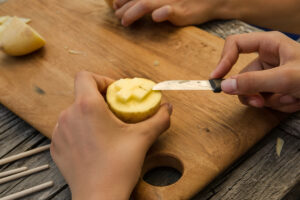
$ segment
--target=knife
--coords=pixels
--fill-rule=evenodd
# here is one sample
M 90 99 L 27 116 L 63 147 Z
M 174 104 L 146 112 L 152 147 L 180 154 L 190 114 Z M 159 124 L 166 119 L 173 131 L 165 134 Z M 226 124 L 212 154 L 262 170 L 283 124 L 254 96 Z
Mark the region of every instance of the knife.
M 225 79 L 211 79 L 209 80 L 176 80 L 164 81 L 157 84 L 151 89 L 154 90 L 211 90 L 216 93 L 220 93 L 222 91 L 221 86 L 221 82 Z

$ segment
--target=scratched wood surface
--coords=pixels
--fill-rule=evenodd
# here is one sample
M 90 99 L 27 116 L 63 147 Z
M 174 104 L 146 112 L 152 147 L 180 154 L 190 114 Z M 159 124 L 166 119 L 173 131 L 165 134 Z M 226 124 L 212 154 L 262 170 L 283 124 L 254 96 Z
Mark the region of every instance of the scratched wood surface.
M 7 156 L 7 154 L 14 153 L 14 150 L 18 151 L 17 146 L 18 148 L 24 144 L 22 140 L 22 142 L 19 141 L 25 138 L 29 137 L 35 138 L 34 141 L 29 148 L 39 145 L 46 142 L 47 144 L 47 140 L 43 137 L 39 135 L 39 137 L 33 137 L 33 135 L 36 136 L 37 132 L 22 121 L 18 118 L 13 115 L 8 111 L 4 108 L 0 111 L 6 114 L 3 115 L 4 124 L 0 127 L 4 127 L 4 129 L 1 129 L 1 133 L 3 144 L 1 144 L 1 153 L 2 151 L 2 147 L 10 147 L 10 150 L 4 152 L 2 156 Z M 54 176 L 50 173 L 48 175 L 57 180 L 59 187 L 54 188 L 55 193 L 54 191 L 50 192 L 50 194 L 46 192 L 41 194 L 47 194 L 45 195 L 37 194 L 36 198 L 43 199 L 69 199 L 70 197 L 68 189 L 65 184 L 62 180 L 56 168 L 52 167 L 51 171 L 55 173 L 54 174 L 58 175 L 58 177 Z M 279 177 L 285 177 L 285 179 L 289 181 L 289 185 L 284 182 L 285 183 L 279 184 L 277 193 L 281 195 L 282 196 L 287 193 L 287 192 L 295 183 L 295 182 L 299 181 L 299 172 L 300 171 L 294 170 L 298 168 L 293 168 L 292 172 L 296 172 L 292 174 L 295 176 L 291 176 L 283 175 L 285 171 L 280 171 L 281 167 L 279 167 L 274 169 L 272 172 L 274 173 L 278 170 Z M 33 178 L 35 179 L 31 179 L 30 178 L 23 182 L 23 181 L 17 183 L 16 185 L 19 185 L 19 187 L 14 185 L 14 184 L 11 185 L 5 189 L 0 191 L 5 191 L 8 193 L 12 192 L 14 190 L 18 191 L 26 185 L 28 188 L 29 184 L 27 183 L 31 183 L 35 182 L 33 180 L 37 182 L 40 180 L 46 180 L 43 175 L 40 179 L 38 177 L 40 177 L 41 176 L 37 176 Z M 251 195 L 252 195 L 254 195 L 255 191 L 248 188 L 248 190 L 244 190 L 244 194 L 239 193 L 240 189 L 233 191 L 230 188 L 231 193 L 228 193 L 232 195 L 232 194 L 237 193 L 235 196 L 237 199 L 242 195 L 246 196 L 250 189 L 250 193 L 248 196 L 250 200 Z M 220 32 L 220 28 L 217 26 L 222 26 L 227 23 L 231 26 L 233 25 L 237 27 L 241 27 L 247 30 L 247 26 L 235 21 L 236 22 L 220 22 L 216 26 Z M 299 163 L 299 154 L 295 153 L 297 154 L 292 154 L 284 160 L 289 159 L 293 160 L 291 162 L 295 164 Z M 213 197 L 216 192 L 212 192 L 213 195 L 210 195 L 211 191 L 209 191 L 209 192 L 203 195 L 204 194 L 200 194 L 194 198 L 198 199 L 205 198 L 205 196 L 210 196 L 209 198 L 213 198 Z M 20 126 L 21 130 L 14 136 L 20 140 L 14 139 L 16 138 L 12 136 L 12 140 L 7 140 L 8 136 L 14 135 L 14 133 L 16 133 L 18 129 L 14 129 L 13 127 L 18 127 L 16 126 L 20 123 L 18 122 L 22 122 Z M 225 192 L 225 195 L 220 192 L 219 191 L 223 191 L 220 189 L 218 189 L 219 194 L 222 194 L 222 199 L 227 196 L 229 199 L 229 195 Z M 266 192 L 265 193 L 265 197 L 270 197 L 270 196 L 274 198 L 275 196 L 270 193 Z M 266 151 L 274 154 L 274 151 L 272 152 L 272 147 L 274 147 L 274 144 L 270 144 L 269 151 Z M 27 129 L 32 131 L 29 131 L 26 133 L 30 135 L 25 135 L 19 133 L 25 131 L 26 132 Z M 295 145 L 289 145 L 292 147 L 299 146 L 299 143 L 290 143 Z M 49 154 L 45 155 L 41 154 L 42 155 L 47 158 L 48 158 L 47 162 L 51 162 L 49 159 Z M 233 180 L 234 185 L 239 185 L 239 183 L 235 182 L 237 180 Z M 212 191 L 217 191 L 215 186 Z M 283 165 L 282 165 L 282 169 L 283 169 L 287 166 Z M 15 141 L 15 146 L 10 146 L 10 144 L 14 144 Z M 282 186 L 287 187 L 283 190 L 279 190 L 283 188 L 284 187 Z M 10 129 L 14 130 L 8 132 L 5 130 L 12 130 Z M 4 136 L 2 133 L 5 132 L 7 133 Z M 276 160 L 276 156 L 271 158 Z M 261 176 L 265 176 L 265 172 L 264 174 L 263 172 Z M 216 195 L 215 199 L 219 199 L 217 195 Z M 251 169 L 248 169 L 248 171 L 252 171 L 252 167 Z M 14 167 L 14 165 L 10 165 L 12 166 L 7 166 L 10 167 Z M 289 141 L 288 137 L 284 139 L 286 139 Z M 298 140 L 294 140 L 290 139 L 292 141 L 296 141 Z M 262 169 L 262 171 L 266 170 L 268 169 Z M 211 30 L 208 27 L 207 30 Z M 224 31 L 227 33 L 228 35 L 228 31 Z M 225 191 L 226 191 L 226 185 L 225 187 Z M 268 141 L 269 142 L 268 144 L 272 142 Z M 218 187 L 221 184 L 219 183 Z M 22 149 L 18 150 L 22 151 Z M 249 181 L 248 179 L 245 181 Z M 259 187 L 255 189 L 259 189 Z M 264 190 L 268 190 L 267 188 Z M 251 194 L 251 190 L 253 193 Z M 243 31 L 238 30 L 241 32 Z M 2 196 L 3 192 L 1 193 Z M 36 163 L 39 164 L 39 162 Z M 223 36 L 224 37 L 225 33 Z M 290 159 L 293 158 L 295 159 Z M 40 195 L 42 196 L 37 196 Z

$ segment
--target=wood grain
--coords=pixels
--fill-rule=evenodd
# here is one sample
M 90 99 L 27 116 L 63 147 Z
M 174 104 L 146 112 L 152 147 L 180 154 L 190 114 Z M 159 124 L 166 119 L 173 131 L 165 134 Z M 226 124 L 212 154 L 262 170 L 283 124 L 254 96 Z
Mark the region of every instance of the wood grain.
M 297 178 L 300 172 L 295 166 L 300 166 L 300 161 L 299 156 L 300 152 L 297 147 L 300 140 L 288 135 L 295 133 L 300 132 L 300 125 L 297 125 L 300 120 L 300 114 L 295 113 L 286 120 L 281 123 L 279 127 L 275 128 L 268 136 L 256 145 L 241 158 L 202 191 L 192 198 L 192 200 L 202 200 L 219 199 L 214 197 L 222 194 L 223 199 L 231 199 L 235 200 L 246 199 L 253 199 L 257 193 L 264 195 L 258 196 L 255 199 L 260 200 L 268 199 L 279 200 L 288 193 L 289 194 L 287 200 L 298 200 L 299 194 L 293 190 L 294 182 L 300 182 Z M 0 134 L 7 137 L 0 137 L 1 144 L 0 152 L 12 151 L 10 155 L 30 149 L 35 148 L 39 143 L 39 146 L 45 144 L 45 138 L 28 125 L 15 116 L 0 104 Z M 66 184 L 55 165 L 51 164 L 51 168 L 45 172 L 41 172 L 53 177 L 55 181 L 55 188 L 51 188 L 43 192 L 31 195 L 22 199 L 27 200 L 37 199 L 42 200 L 48 199 L 63 200 L 71 200 L 71 194 Z M 1 194 L 10 194 L 30 187 L 43 181 L 44 176 L 34 176 L 32 179 L 25 178 L 21 181 L 17 181 L 9 183 L 0 187 L 0 197 L 5 196 Z M 53 163 L 49 153 L 45 152 L 37 158 L 35 156 L 19 161 L 13 165 L 0 167 L 0 171 L 16 168 L 15 166 L 36 166 L 37 159 L 45 159 L 43 163 Z M 160 171 L 157 177 L 152 177 L 152 181 L 158 184 L 163 184 L 163 182 L 174 179 L 174 174 L 167 174 L 166 171 Z M 283 137 L 286 144 L 283 148 L 283 154 L 280 158 L 274 157 L 275 153 L 275 143 L 277 137 Z M 16 124 L 11 126 L 2 126 L 8 122 L 2 123 L 4 118 L 11 118 L 10 124 Z M 23 138 L 24 142 L 14 144 L 14 138 Z M 240 178 L 242 177 L 257 176 L 260 175 L 261 179 L 247 178 Z M 254 185 L 254 187 L 245 187 L 245 185 Z M 235 189 L 233 193 L 231 188 L 240 188 L 239 190 Z M 274 173 L 281 178 L 274 178 Z M 282 169 L 278 170 L 278 166 L 284 166 Z M 285 129 L 286 126 L 290 127 L 293 124 L 292 128 Z M 298 149 L 298 153 L 291 153 Z M 250 164 L 255 162 L 255 165 Z M 267 163 L 267 166 L 263 166 Z
M 224 42 L 216 37 L 193 27 L 178 29 L 166 24 L 155 25 L 148 21 L 142 21 L 129 28 L 122 28 L 103 2 L 93 0 L 85 1 L 73 0 L 52 1 L 46 0 L 37 1 L 29 0 L 11 0 L 0 7 L 1 14 L 15 14 L 33 19 L 32 26 L 42 34 L 48 42 L 46 48 L 41 51 L 29 56 L 16 59 L 0 54 L 0 101 L 44 134 L 50 136 L 60 111 L 72 103 L 73 99 L 73 83 L 74 75 L 79 71 L 84 69 L 115 78 L 136 76 L 149 78 L 158 81 L 169 79 L 205 79 L 216 65 Z M 137 187 L 136 197 L 140 199 L 187 199 L 196 193 L 265 135 L 272 128 L 279 122 L 273 114 L 266 110 L 249 109 L 240 105 L 237 98 L 222 94 L 218 95 L 207 92 L 192 93 L 188 92 L 179 93 L 165 92 L 165 99 L 175 106 L 171 129 L 160 138 L 149 153 L 145 166 L 145 170 L 164 164 L 164 161 L 158 162 L 159 158 L 164 155 L 177 158 L 183 164 L 183 176 L 179 181 L 172 185 L 165 187 L 154 187 L 142 181 Z M 255 56 L 243 56 L 233 71 L 235 74 Z M 72 49 L 85 52 L 81 55 L 72 55 L 65 49 Z M 152 66 L 155 60 L 160 60 L 160 66 Z M 147 162 L 153 158 L 153 162 Z

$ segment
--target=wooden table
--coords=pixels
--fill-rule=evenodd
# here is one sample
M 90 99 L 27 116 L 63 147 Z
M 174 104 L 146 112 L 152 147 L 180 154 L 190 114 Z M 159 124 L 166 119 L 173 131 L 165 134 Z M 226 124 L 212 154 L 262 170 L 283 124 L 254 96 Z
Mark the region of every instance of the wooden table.
M 215 199 L 283 199 L 296 199 L 300 194 L 300 113 L 295 113 L 284 121 L 226 171 L 202 191 L 193 198 L 194 200 Z M 45 152 L 7 165 L 0 166 L 0 172 L 18 167 L 25 166 L 32 168 L 47 163 L 51 166 L 50 170 L 44 171 L 31 176 L 0 185 L 0 197 L 25 189 L 50 180 L 54 180 L 55 184 L 52 188 L 40 192 L 22 199 L 71 199 L 71 195 L 68 186 L 61 175 L 51 158 L 49 152 Z M 50 143 L 50 141 L 29 125 L 11 112 L 2 105 L 0 105 L 0 158 L 6 157 L 12 155 L 46 144 Z M 224 38 L 229 35 L 233 34 L 257 31 L 259 30 L 240 21 L 232 20 L 234 21 L 218 21 L 207 23 L 199 27 L 211 33 Z M 180 175 L 173 171 L 166 169 L 161 169 L 150 174 L 147 180 L 153 183 L 161 185 L 176 180 Z M 285 141 L 283 149 L 280 157 L 276 156 L 275 149 L 277 137 L 281 137 Z

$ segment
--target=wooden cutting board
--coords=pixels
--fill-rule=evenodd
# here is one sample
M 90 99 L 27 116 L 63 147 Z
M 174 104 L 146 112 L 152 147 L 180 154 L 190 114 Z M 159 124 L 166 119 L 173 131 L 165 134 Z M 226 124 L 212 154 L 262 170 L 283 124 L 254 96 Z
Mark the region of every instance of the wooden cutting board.
M 31 55 L 18 58 L 8 57 L 0 52 L 0 102 L 48 137 L 50 137 L 59 113 L 73 102 L 73 83 L 75 74 L 81 70 L 86 70 L 117 79 L 124 77 L 143 77 L 151 79 L 157 82 L 170 79 L 207 79 L 210 73 L 215 67 L 219 59 L 224 41 L 195 27 L 177 28 L 167 24 L 154 24 L 148 20 L 143 20 L 128 28 L 123 28 L 103 0 L 10 0 L 0 6 L 0 15 L 15 15 L 32 19 L 31 25 L 44 36 L 47 42 L 45 48 Z M 187 92 L 164 92 L 164 100 L 172 103 L 174 107 L 171 127 L 155 144 L 150 151 L 145 162 L 143 174 L 153 168 L 160 166 L 168 166 L 173 167 L 182 172 L 182 177 L 174 184 L 162 187 L 153 186 L 141 180 L 137 186 L 135 193 L 136 199 L 161 199 L 165 200 L 188 199 L 200 190 L 257 142 L 273 127 L 279 123 L 279 119 L 269 111 L 250 108 L 241 105 L 236 97 L 223 94 L 217 94 L 207 91 Z M 254 55 L 243 55 L 231 73 L 236 73 L 256 56 Z M 79 54 L 72 54 L 74 49 Z

